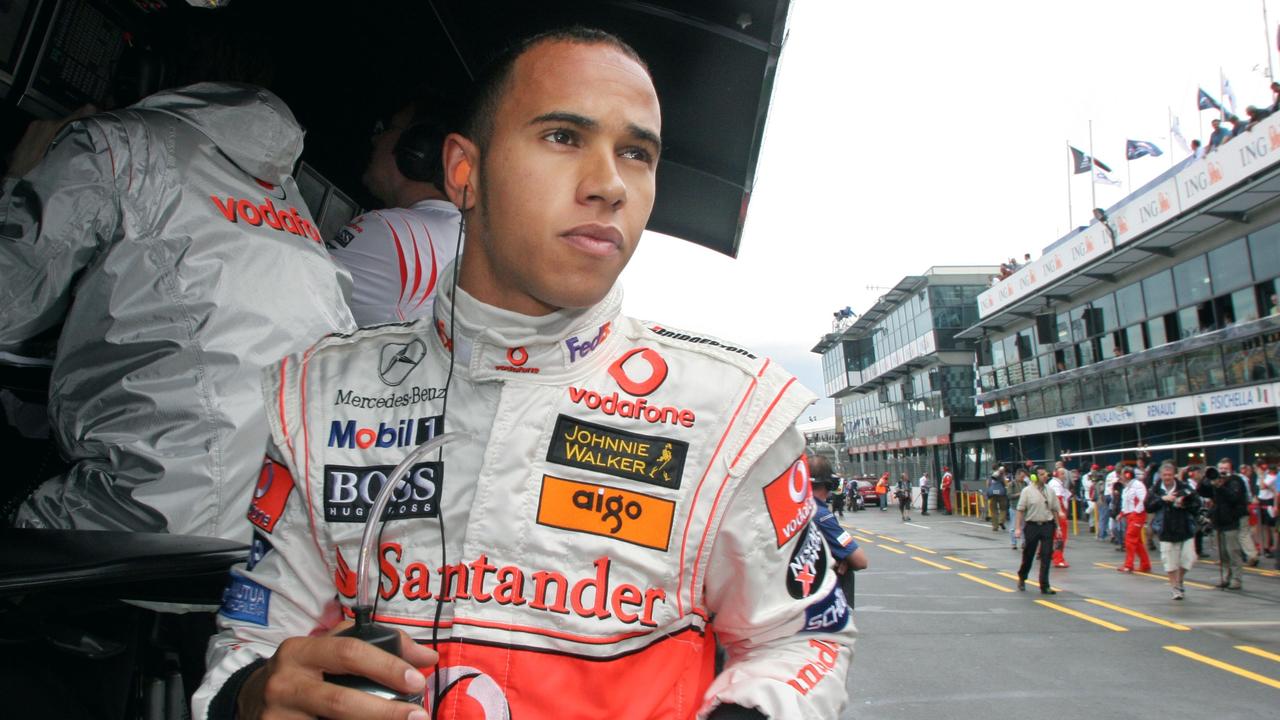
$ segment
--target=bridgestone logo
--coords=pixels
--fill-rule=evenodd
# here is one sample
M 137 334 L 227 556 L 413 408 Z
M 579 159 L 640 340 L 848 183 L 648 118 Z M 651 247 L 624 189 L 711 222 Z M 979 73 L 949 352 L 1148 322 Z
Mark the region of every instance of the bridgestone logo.
M 659 326 L 650 326 L 650 330 L 663 337 L 698 344 L 704 344 L 719 348 L 728 352 L 736 353 L 751 359 L 756 359 L 755 355 L 745 349 L 725 345 L 714 339 L 694 336 L 673 332 L 665 329 Z
M 405 392 L 378 396 L 356 396 L 352 390 L 338 390 L 334 406 L 347 406 L 364 409 L 393 408 L 404 407 L 424 402 L 442 399 L 445 395 L 445 390 L 441 388 L 431 388 L 414 386 Z

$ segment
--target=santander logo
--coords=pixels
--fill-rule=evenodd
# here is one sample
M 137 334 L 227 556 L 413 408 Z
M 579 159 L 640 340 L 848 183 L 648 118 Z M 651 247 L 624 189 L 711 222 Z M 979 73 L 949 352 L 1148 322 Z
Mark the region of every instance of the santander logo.
M 228 196 L 224 199 L 211 194 L 210 198 L 224 217 L 231 223 L 243 222 L 256 227 L 265 225 L 273 229 L 302 237 L 306 237 L 318 243 L 322 242 L 319 232 L 309 221 L 300 216 L 295 207 L 277 209 L 269 197 L 264 198 L 264 204 L 256 205 L 250 200 Z

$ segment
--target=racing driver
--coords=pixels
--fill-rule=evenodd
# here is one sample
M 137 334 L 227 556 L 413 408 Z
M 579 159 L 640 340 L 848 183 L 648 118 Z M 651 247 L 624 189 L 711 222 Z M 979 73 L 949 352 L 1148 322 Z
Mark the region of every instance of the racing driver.
M 480 80 L 462 133 L 446 136 L 443 153 L 447 194 L 464 212 L 468 238 L 461 259 L 443 277 L 432 317 L 327 338 L 269 371 L 265 385 L 273 436 L 249 514 L 256 535 L 250 562 L 233 570 L 194 710 L 199 718 L 633 718 L 836 718 L 844 702 L 854 628 L 814 516 L 803 438 L 793 423 L 814 398 L 777 364 L 719 340 L 623 316 L 616 279 L 632 254 L 652 208 L 662 120 L 647 66 L 626 43 L 604 32 L 576 28 L 540 35 L 515 47 Z M 352 611 L 359 540 L 373 497 L 407 451 L 445 430 L 465 437 L 412 468 L 388 505 L 374 562 L 379 598 L 375 619 L 405 632 L 401 658 L 332 632 Z M 325 674 L 360 675 L 404 694 L 423 693 L 425 707 L 399 703 L 325 681 Z M 728 650 L 724 670 L 715 674 L 716 641 Z

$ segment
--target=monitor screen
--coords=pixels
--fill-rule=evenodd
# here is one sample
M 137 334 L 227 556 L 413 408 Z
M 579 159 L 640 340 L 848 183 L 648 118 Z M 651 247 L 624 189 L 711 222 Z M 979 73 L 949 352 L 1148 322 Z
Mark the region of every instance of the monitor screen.
M 40 0 L 0 0 L 0 97 L 5 96 L 14 81 L 26 47 L 40 4 Z
M 304 203 L 314 218 L 318 218 L 323 207 L 324 199 L 329 183 L 312 167 L 305 162 L 301 162 L 296 175 L 296 181 Z
M 121 21 L 104 7 L 88 0 L 61 0 L 45 35 L 36 66 L 19 106 L 35 114 L 61 116 L 88 102 L 101 103 L 108 96 L 117 67 L 126 45 L 126 29 Z
M 357 203 L 337 188 L 333 188 L 325 204 L 319 221 L 321 237 L 327 242 L 331 238 L 358 213 L 359 207 Z

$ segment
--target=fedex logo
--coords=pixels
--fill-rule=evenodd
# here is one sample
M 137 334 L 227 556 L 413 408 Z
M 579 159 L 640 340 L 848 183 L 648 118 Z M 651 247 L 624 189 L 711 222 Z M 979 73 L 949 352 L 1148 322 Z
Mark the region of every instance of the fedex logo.
M 611 322 L 605 322 L 599 329 L 594 338 L 586 342 L 581 342 L 577 336 L 568 338 L 565 342 L 568 351 L 570 364 L 586 357 L 601 345 L 609 335 L 611 328 Z

